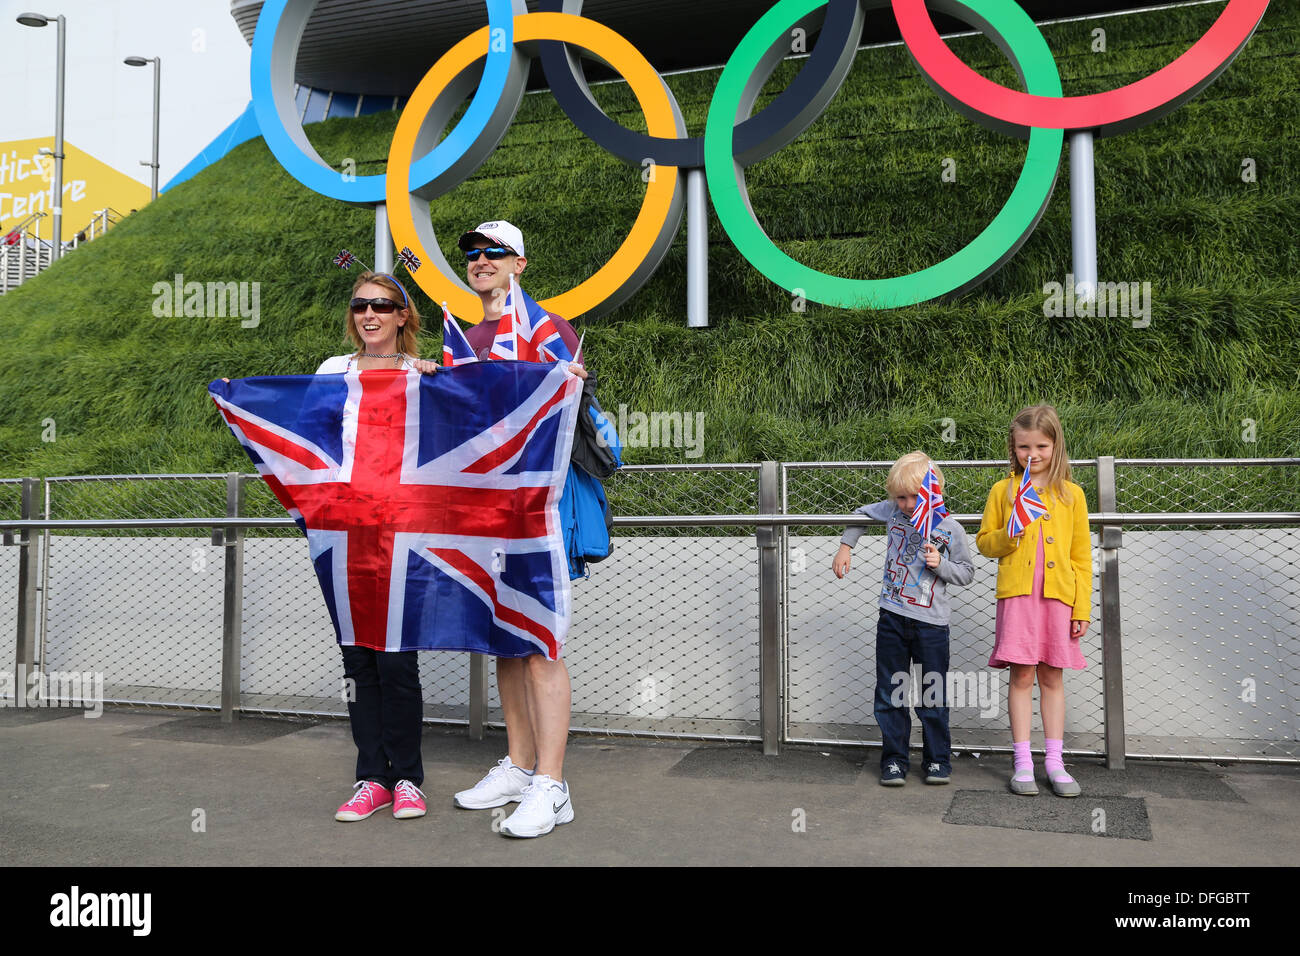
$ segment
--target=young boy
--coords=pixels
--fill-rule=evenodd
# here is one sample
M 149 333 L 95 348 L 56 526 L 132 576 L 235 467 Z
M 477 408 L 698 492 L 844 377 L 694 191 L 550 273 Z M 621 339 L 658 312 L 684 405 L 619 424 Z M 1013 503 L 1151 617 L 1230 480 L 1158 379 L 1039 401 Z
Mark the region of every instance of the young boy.
M 853 512 L 886 521 L 887 550 L 877 630 L 874 714 L 882 735 L 881 785 L 903 786 L 909 766 L 908 748 L 911 726 L 906 700 L 913 662 L 922 668 L 921 699 L 934 701 L 937 693 L 944 706 L 916 706 L 916 714 L 922 725 L 925 784 L 948 784 L 950 775 L 950 738 L 946 690 L 949 659 L 949 607 L 946 585 L 968 585 L 975 575 L 964 530 L 949 514 L 935 524 L 927 542 L 910 522 L 921 484 L 932 461 L 918 450 L 902 457 L 891 467 L 886 484 L 890 499 L 858 508 Z M 841 579 L 851 566 L 851 550 L 867 528 L 853 525 L 845 530 L 833 562 L 833 571 Z M 939 467 L 933 466 L 941 493 L 945 482 Z

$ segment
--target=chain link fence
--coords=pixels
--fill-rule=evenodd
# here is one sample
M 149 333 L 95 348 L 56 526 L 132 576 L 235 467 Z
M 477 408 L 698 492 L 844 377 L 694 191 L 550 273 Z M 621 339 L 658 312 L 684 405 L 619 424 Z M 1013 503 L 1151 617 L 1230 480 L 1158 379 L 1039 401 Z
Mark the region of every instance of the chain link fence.
M 886 550 L 883 524 L 867 522 L 844 579 L 837 579 L 831 568 L 843 526 L 797 526 L 789 528 L 784 542 L 786 699 L 785 738 L 792 742 L 858 744 L 880 744 L 872 708 L 876 681 L 875 636 Z M 942 462 L 945 503 L 965 528 L 976 575 L 969 586 L 948 588 L 951 605 L 949 691 L 953 751 L 1011 749 L 1006 703 L 1009 671 L 988 667 L 994 637 L 997 561 L 979 554 L 974 539 L 990 487 L 1009 473 L 1006 462 Z M 851 463 L 791 463 L 783 466 L 783 503 L 788 514 L 840 514 L 889 497 L 885 484 L 891 461 Z M 1102 754 L 1104 732 L 1103 673 L 1099 626 L 1098 560 L 1094 560 L 1094 624 L 1079 643 L 1088 668 L 1067 673 L 1065 749 L 1076 753 Z M 1096 503 L 1095 461 L 1072 462 L 1073 478 Z M 925 694 L 924 676 L 916 673 L 912 681 L 915 698 Z M 1035 683 L 1033 733 L 1042 735 Z M 921 746 L 919 722 L 913 721 L 913 742 Z
M 611 557 L 590 566 L 590 577 L 573 582 L 573 615 L 564 657 L 572 679 L 572 724 L 575 728 L 627 734 L 759 740 L 759 598 L 753 525 L 721 528 L 619 527 L 614 536 Z M 663 515 L 757 514 L 758 465 L 734 466 L 627 466 L 604 484 L 614 513 L 623 517 Z M 501 724 L 502 715 L 494 668 L 490 683 L 489 720 Z
M 1125 726 L 1128 752 L 1145 756 L 1300 756 L 1297 693 L 1300 676 L 1300 524 L 1248 527 L 1173 522 L 1124 531 L 1120 573 L 1124 636 Z M 1296 509 L 1300 500 L 1300 469 L 1293 464 L 1244 460 L 1204 461 L 1181 464 L 1147 460 L 1116 461 L 1117 509 L 1125 513 L 1263 512 Z
M 870 745 L 879 741 L 873 715 L 875 619 L 885 549 L 879 525 L 869 525 L 843 581 L 829 569 L 844 524 L 796 523 L 799 515 L 845 516 L 860 505 L 884 499 L 889 462 L 787 463 L 772 472 L 777 490 L 765 500 L 758 465 L 631 466 L 606 483 L 619 521 L 612 556 L 574 584 L 573 618 L 565 658 L 573 679 L 573 727 L 600 733 L 749 740 L 780 741 Z M 1098 461 L 1075 461 L 1074 476 L 1112 535 L 1123 526 L 1118 562 L 1115 662 L 1123 655 L 1122 682 L 1107 680 L 1099 580 L 1094 581 L 1093 624 L 1080 645 L 1088 666 L 1067 676 L 1067 751 L 1104 754 L 1107 716 L 1132 755 L 1299 760 L 1296 689 L 1300 671 L 1300 520 L 1215 525 L 1188 516 L 1300 511 L 1300 460 L 1114 461 L 1111 510 L 1100 504 Z M 341 661 L 302 534 L 294 527 L 248 528 L 214 543 L 210 528 L 137 526 L 32 531 L 38 559 L 32 567 L 39 594 L 35 656 L 45 669 L 103 673 L 105 701 L 210 708 L 222 707 L 222 639 L 238 647 L 238 709 L 260 712 L 345 715 Z M 996 562 L 979 556 L 972 541 L 989 487 L 1007 473 L 1005 462 L 943 462 L 946 502 L 967 528 L 977 575 L 970 586 L 951 589 L 951 722 L 955 750 L 1008 749 L 1007 672 L 987 667 L 994 634 Z M 52 477 L 37 485 L 38 506 L 29 518 L 198 521 L 237 515 L 285 523 L 284 511 L 257 475 L 240 477 L 241 501 L 225 475 Z M 421 654 L 426 720 L 451 723 L 502 722 L 493 668 L 488 666 L 486 709 L 473 710 L 471 654 Z M 0 626 L 17 630 L 19 546 L 0 549 Z M 779 571 L 766 592 L 759 571 L 765 512 L 795 516 L 779 533 Z M 242 551 L 241 627 L 225 633 L 227 563 Z M 0 521 L 22 518 L 20 481 L 0 480 Z M 13 670 L 15 641 L 4 640 L 0 666 Z M 743 526 L 708 522 L 720 515 L 756 518 Z
M 19 567 L 17 538 L 14 534 L 14 545 L 9 545 L 6 536 L 6 546 L 0 547 L 0 634 L 13 635 L 17 632 L 18 621 Z M 0 479 L 0 520 L 21 518 L 21 479 Z M 4 638 L 0 642 L 0 673 L 14 674 L 17 646 L 16 641 Z
M 47 531 L 43 537 L 44 586 L 38 657 L 46 670 L 102 673 L 106 701 L 212 707 L 220 704 L 224 569 L 220 549 L 213 547 L 207 534 L 193 528 L 163 528 L 144 534 L 133 528 L 101 528 Z M 169 519 L 211 517 L 226 513 L 226 479 L 219 475 L 54 477 L 44 481 L 44 506 L 48 519 Z

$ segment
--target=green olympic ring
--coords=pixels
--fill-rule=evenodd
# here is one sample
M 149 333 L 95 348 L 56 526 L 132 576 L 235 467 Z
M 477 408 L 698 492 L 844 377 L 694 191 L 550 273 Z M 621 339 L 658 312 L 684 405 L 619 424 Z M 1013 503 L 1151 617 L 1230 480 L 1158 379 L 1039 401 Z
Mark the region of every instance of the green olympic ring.
M 705 133 L 705 178 L 718 219 L 738 251 L 770 281 L 815 302 L 846 308 L 886 309 L 909 305 L 972 288 L 1005 263 L 1029 237 L 1047 207 L 1056 181 L 1064 140 L 1063 130 L 1031 129 L 1025 163 L 1012 194 L 994 220 L 969 244 L 939 263 L 907 275 L 881 279 L 851 279 L 829 275 L 799 263 L 779 249 L 763 230 L 752 210 L 744 180 L 744 167 L 732 156 L 735 122 L 750 115 L 762 85 L 751 76 L 764 53 L 795 23 L 828 0 L 781 0 L 746 34 L 723 69 L 708 114 Z M 1031 94 L 1059 97 L 1063 92 L 1057 65 L 1041 33 L 1027 14 L 1011 0 L 932 0 L 931 5 L 989 31 L 992 38 L 1011 58 Z

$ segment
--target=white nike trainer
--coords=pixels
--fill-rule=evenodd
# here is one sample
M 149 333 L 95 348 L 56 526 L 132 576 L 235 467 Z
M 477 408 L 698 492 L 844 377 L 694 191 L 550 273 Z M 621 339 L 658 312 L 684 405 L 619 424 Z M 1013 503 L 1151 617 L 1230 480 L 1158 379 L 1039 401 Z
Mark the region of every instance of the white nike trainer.
M 536 837 L 549 833 L 556 826 L 571 822 L 574 818 L 574 810 L 567 785 L 556 781 L 548 775 L 536 774 L 523 793 L 519 808 L 501 824 L 500 832 L 504 835 L 522 838 Z
M 483 809 L 499 807 L 511 802 L 519 802 L 528 786 L 535 776 L 514 765 L 507 755 L 472 788 L 454 794 L 454 802 L 457 807 L 465 809 Z

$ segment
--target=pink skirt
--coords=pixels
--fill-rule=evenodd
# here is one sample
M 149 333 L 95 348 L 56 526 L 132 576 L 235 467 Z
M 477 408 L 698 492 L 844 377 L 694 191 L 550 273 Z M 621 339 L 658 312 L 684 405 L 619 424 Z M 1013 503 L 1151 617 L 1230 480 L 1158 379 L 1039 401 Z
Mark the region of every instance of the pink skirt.
M 1032 594 L 999 599 L 996 613 L 995 646 L 989 660 L 989 667 L 1001 668 L 1013 664 L 1035 665 L 1042 663 L 1065 669 L 1085 669 L 1086 663 L 1079 647 L 1079 640 L 1070 638 L 1072 607 L 1057 599 L 1046 599 L 1043 595 L 1045 558 L 1041 530 L 1038 537 Z

